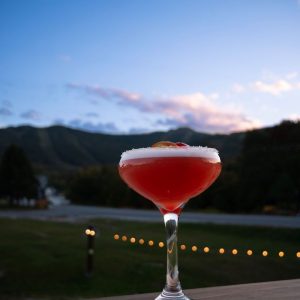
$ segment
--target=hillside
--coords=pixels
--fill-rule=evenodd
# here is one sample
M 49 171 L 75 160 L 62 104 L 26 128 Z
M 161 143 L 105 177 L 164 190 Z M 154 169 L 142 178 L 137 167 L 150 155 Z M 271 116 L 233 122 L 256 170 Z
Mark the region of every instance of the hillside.
M 236 156 L 240 151 L 244 133 L 235 133 L 228 135 L 223 135 L 219 134 L 213 135 L 196 132 L 188 128 L 181 128 L 164 132 L 155 132 L 147 134 L 125 135 L 112 135 L 86 132 L 61 126 L 54 126 L 46 128 L 37 128 L 29 126 L 19 126 L 0 129 L 0 156 L 8 145 L 13 144 L 21 146 L 29 158 L 35 165 L 50 168 L 75 168 L 88 165 L 117 163 L 122 152 L 128 149 L 149 146 L 154 143 L 161 140 L 181 141 L 193 145 L 202 145 L 217 148 L 220 152 L 222 158 L 228 158 Z

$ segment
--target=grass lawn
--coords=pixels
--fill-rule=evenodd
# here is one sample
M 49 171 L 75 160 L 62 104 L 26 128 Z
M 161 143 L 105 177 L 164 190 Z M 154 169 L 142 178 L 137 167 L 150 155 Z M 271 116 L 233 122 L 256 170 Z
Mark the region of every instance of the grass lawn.
M 83 274 L 86 254 L 86 238 L 84 234 L 85 224 L 76 224 L 23 220 L 0 219 L 0 299 L 12 299 L 30 297 L 52 299 L 73 299 L 123 294 L 127 294 L 160 291 L 163 286 L 165 278 L 165 248 L 158 248 L 158 241 L 164 241 L 164 230 L 162 224 L 157 224 L 103 220 L 95 220 L 91 223 L 96 226 L 99 233 L 96 238 L 95 269 L 93 278 L 85 278 Z M 180 277 L 184 288 L 200 288 L 198 287 L 285 279 L 300 278 L 300 259 L 296 258 L 296 253 L 300 248 L 300 229 L 278 229 L 251 227 L 211 225 L 181 224 L 179 231 L 179 242 L 186 244 L 187 249 L 179 252 Z M 130 237 L 143 238 L 147 242 L 143 245 L 113 240 L 114 233 Z M 200 249 L 207 245 L 212 250 L 208 253 L 191 251 L 191 245 L 196 245 Z M 217 252 L 221 246 L 227 251 L 222 256 Z M 250 248 L 254 251 L 253 256 L 248 256 L 244 253 Z M 265 249 L 269 250 L 269 255 L 265 258 L 260 254 Z M 277 257 L 280 250 L 285 251 L 285 256 L 281 258 Z M 230 253 L 233 248 L 238 249 L 238 254 L 234 256 Z M 146 243 L 151 239 L 156 243 L 151 247 Z

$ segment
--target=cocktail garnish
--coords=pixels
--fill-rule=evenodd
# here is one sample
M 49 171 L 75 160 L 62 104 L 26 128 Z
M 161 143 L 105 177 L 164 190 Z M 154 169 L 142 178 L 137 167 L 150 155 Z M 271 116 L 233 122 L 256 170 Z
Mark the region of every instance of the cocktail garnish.
M 185 143 L 181 142 L 176 142 L 176 145 L 180 147 L 188 147 L 189 145 Z
M 188 147 L 189 145 L 185 143 L 181 142 L 176 142 L 176 143 L 168 141 L 162 141 L 158 142 L 152 145 L 151 147 L 155 147 L 156 149 L 156 147 L 160 148 L 169 147 Z
M 151 147 L 161 147 L 159 148 L 168 147 L 178 147 L 176 143 L 168 141 L 162 141 L 158 142 L 152 145 Z

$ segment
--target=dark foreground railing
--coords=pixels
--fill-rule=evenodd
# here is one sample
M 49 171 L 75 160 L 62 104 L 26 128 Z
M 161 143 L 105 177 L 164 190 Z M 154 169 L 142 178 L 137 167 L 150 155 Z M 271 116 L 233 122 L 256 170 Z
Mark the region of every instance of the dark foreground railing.
M 237 285 L 215 287 L 185 290 L 185 294 L 194 300 L 258 300 L 295 300 L 300 299 L 300 279 L 295 279 L 293 280 L 276 281 L 270 282 L 256 283 Z M 157 293 L 133 295 L 92 299 L 89 300 L 153 300 L 159 293 L 158 291 Z

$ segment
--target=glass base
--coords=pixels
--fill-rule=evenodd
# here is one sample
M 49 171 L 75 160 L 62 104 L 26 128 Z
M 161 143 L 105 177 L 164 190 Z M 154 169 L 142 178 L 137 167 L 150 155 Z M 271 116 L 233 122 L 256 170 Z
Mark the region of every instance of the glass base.
M 192 300 L 183 294 L 182 290 L 181 290 L 177 292 L 169 292 L 164 289 L 161 294 L 157 297 L 156 296 L 155 300 L 167 300 L 165 299 L 172 300 Z

